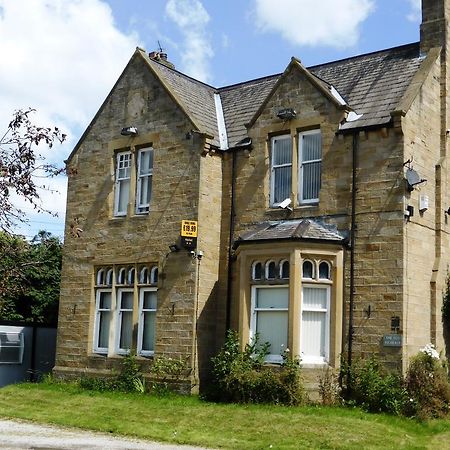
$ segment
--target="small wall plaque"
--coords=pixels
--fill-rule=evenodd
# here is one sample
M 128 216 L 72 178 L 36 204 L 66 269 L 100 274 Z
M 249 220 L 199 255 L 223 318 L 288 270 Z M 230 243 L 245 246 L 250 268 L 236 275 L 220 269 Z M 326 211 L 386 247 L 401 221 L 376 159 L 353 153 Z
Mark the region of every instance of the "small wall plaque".
M 401 347 L 402 345 L 402 335 L 398 334 L 388 334 L 383 336 L 383 346 L 388 347 Z

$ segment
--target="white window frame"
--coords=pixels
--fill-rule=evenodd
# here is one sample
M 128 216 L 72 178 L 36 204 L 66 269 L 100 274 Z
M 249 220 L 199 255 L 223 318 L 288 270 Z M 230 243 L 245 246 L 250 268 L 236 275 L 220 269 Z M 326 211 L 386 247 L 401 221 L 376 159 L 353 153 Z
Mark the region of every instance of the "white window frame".
M 258 289 L 275 289 L 284 288 L 287 290 L 288 300 L 288 306 L 289 304 L 289 297 L 290 293 L 288 284 L 280 284 L 278 285 L 253 285 L 251 289 L 251 324 L 250 322 L 249 338 L 251 343 L 253 341 L 257 332 L 256 328 L 257 322 L 257 315 L 260 310 L 261 312 L 268 311 L 286 311 L 288 316 L 288 324 L 289 322 L 289 307 L 285 308 L 256 308 L 256 293 Z M 267 354 L 265 361 L 269 363 L 281 364 L 283 362 L 283 358 L 281 354 Z M 286 330 L 287 336 L 287 346 L 289 341 L 289 330 Z
M 262 262 L 260 261 L 254 261 L 252 265 L 251 273 L 252 275 L 251 276 L 253 281 L 260 281 L 264 279 L 264 273 L 265 273 Z M 256 277 L 256 267 L 259 263 L 260 267 L 260 274 L 261 274 L 259 278 Z
M 289 280 L 290 278 L 290 264 L 289 260 L 285 259 L 284 259 L 280 261 L 279 266 L 279 278 L 282 280 Z M 283 277 L 283 268 L 286 263 L 289 264 L 289 268 L 288 275 L 287 277 Z
M 318 262 L 317 269 L 317 279 L 321 282 L 330 282 L 332 277 L 331 269 L 331 265 L 329 261 L 323 260 L 322 260 Z M 326 264 L 328 268 L 328 277 L 326 278 L 321 278 L 320 275 L 320 267 L 322 264 Z
M 124 312 L 130 312 L 133 314 L 133 308 L 129 309 L 130 308 L 122 308 L 122 294 L 126 292 L 130 292 L 133 296 L 133 307 L 134 305 L 134 288 L 118 288 L 117 291 L 117 298 L 116 302 L 117 308 L 116 333 L 116 341 L 115 350 L 117 354 L 125 355 L 130 353 L 130 349 L 125 349 L 120 347 L 120 342 L 122 331 L 122 316 Z M 132 328 L 131 332 L 133 332 L 133 328 L 134 324 L 132 324 Z
M 303 259 L 301 269 L 301 278 L 304 280 L 315 280 L 317 275 L 317 268 L 315 263 L 316 262 L 311 259 Z M 307 262 L 311 263 L 312 267 L 312 277 L 305 277 L 303 267 L 306 262 Z
M 119 205 L 120 193 L 121 187 L 123 182 L 128 181 L 130 185 L 129 186 L 129 196 L 131 191 L 131 181 L 132 159 L 132 155 L 131 151 L 127 151 L 123 152 L 116 153 L 115 185 L 114 211 L 114 216 L 126 216 L 128 211 L 129 197 L 125 211 L 119 211 Z M 120 169 L 129 169 L 129 177 L 119 177 Z M 127 156 L 128 165 L 123 164 L 123 161 L 121 161 L 121 156 Z
M 157 292 L 157 287 L 146 287 L 144 288 L 140 288 L 139 293 L 139 308 L 138 329 L 137 350 L 137 354 L 143 356 L 153 356 L 155 351 L 142 350 L 143 341 L 144 325 L 144 314 L 147 312 L 154 312 L 156 319 L 157 308 L 153 309 L 143 309 L 144 301 L 144 292 Z M 156 329 L 155 331 L 155 337 L 156 335 Z
M 302 137 L 306 135 L 310 135 L 317 134 L 321 135 L 321 129 L 315 129 L 313 130 L 306 131 L 298 133 L 298 200 L 299 204 L 314 204 L 319 202 L 319 197 L 311 199 L 305 199 L 303 193 L 304 166 L 310 164 L 319 162 L 321 163 L 320 167 L 322 171 L 322 163 L 323 158 L 321 149 L 321 158 L 317 159 L 304 161 L 303 158 L 303 141 Z
M 270 260 L 266 262 L 265 267 L 265 279 L 268 280 L 275 280 L 276 278 L 276 270 L 277 268 L 276 263 L 274 260 Z M 269 268 L 270 264 L 274 264 L 274 273 L 273 277 L 269 277 Z
M 98 346 L 100 326 L 100 317 L 102 313 L 106 312 L 110 312 L 110 319 L 109 330 L 108 343 L 110 338 L 113 312 L 112 297 L 112 288 L 104 288 L 102 289 L 96 289 L 96 300 L 95 313 L 94 336 L 94 342 L 93 349 L 94 353 L 103 354 L 108 354 L 108 347 L 100 347 Z M 100 308 L 100 301 L 101 293 L 109 293 L 111 296 L 111 305 L 110 309 Z
M 309 355 L 305 355 L 303 352 L 303 342 L 301 334 L 300 337 L 300 349 L 302 365 L 322 365 L 329 362 L 330 334 L 330 314 L 331 286 L 326 284 L 312 283 L 302 283 L 301 302 L 301 314 L 300 319 L 303 327 L 303 312 L 325 312 L 325 357 L 316 357 Z M 305 308 L 304 301 L 304 287 L 318 289 L 325 289 L 327 294 L 326 299 L 327 304 L 326 309 L 310 308 Z
M 279 202 L 275 202 L 275 171 L 280 168 L 289 167 L 291 168 L 291 191 L 292 189 L 292 155 L 291 158 L 291 163 L 275 165 L 274 163 L 275 157 L 274 159 L 275 144 L 274 144 L 276 140 L 291 140 L 291 151 L 292 149 L 292 138 L 290 134 L 285 135 L 281 135 L 272 137 L 270 147 L 271 154 L 270 161 L 271 166 L 270 177 L 270 207 L 277 207 L 281 202 L 285 200 L 284 198 Z
M 154 148 L 150 147 L 138 149 L 137 160 L 137 171 L 136 194 L 136 214 L 148 214 L 151 200 L 151 194 L 150 196 L 149 203 L 139 203 L 141 194 L 142 186 L 145 179 L 148 179 L 149 186 L 150 190 L 152 188 L 153 168 Z M 146 173 L 141 173 L 141 155 L 146 152 L 152 152 L 152 166 Z
M 150 284 L 157 284 L 158 282 L 159 273 L 158 268 L 157 266 L 153 266 L 150 273 Z

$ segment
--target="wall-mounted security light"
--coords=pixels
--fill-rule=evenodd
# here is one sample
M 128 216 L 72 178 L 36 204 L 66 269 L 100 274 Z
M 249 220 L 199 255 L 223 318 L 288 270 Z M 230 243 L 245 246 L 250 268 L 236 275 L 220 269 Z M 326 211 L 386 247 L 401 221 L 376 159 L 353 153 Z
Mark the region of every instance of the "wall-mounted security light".
M 291 211 L 293 211 L 292 207 L 290 206 L 291 204 L 291 199 L 289 198 L 287 198 L 281 202 L 278 206 L 279 208 Z
M 136 127 L 130 126 L 128 127 L 126 127 L 122 128 L 121 133 L 121 135 L 125 136 L 129 136 L 133 137 L 137 135 L 138 133 L 138 131 Z
M 168 246 L 170 247 L 169 248 L 171 252 L 178 252 L 180 251 L 180 247 L 176 244 L 172 244 Z
M 297 113 L 296 112 L 293 108 L 286 108 L 279 110 L 277 113 L 277 117 L 281 119 L 282 120 L 291 120 L 295 118 Z
M 450 206 L 448 209 L 444 211 L 446 215 L 450 215 Z

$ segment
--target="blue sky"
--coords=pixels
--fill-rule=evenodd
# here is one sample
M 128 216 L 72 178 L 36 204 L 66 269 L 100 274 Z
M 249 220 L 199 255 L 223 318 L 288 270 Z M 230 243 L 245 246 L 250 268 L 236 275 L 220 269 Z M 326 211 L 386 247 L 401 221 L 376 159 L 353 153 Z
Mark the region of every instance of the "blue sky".
M 420 0 L 125 0 L 0 0 L 0 52 L 8 62 L 0 72 L 0 126 L 4 131 L 14 109 L 32 107 L 37 109 L 34 119 L 37 123 L 58 125 L 70 135 L 67 143 L 50 151 L 42 149 L 43 156 L 58 164 L 62 164 L 106 96 L 136 47 L 142 47 L 149 51 L 157 49 L 158 40 L 177 69 L 214 86 L 223 86 L 284 71 L 292 56 L 298 57 L 307 66 L 419 41 Z M 63 235 L 66 180 L 62 177 L 47 183 L 55 193 L 44 189 L 41 193 L 44 206 L 57 212 L 59 216 L 37 215 L 25 204 L 23 208 L 28 212 L 29 225 L 18 227 L 17 231 L 31 237 L 40 229 L 46 229 L 59 236 Z

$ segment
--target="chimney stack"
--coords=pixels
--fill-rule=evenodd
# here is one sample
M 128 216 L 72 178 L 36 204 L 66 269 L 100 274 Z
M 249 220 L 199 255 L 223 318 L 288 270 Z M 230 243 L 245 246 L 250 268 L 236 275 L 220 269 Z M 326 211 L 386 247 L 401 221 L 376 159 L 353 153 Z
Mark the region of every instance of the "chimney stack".
M 167 53 L 160 51 L 153 51 L 149 53 L 150 60 L 151 59 L 160 63 L 172 69 L 175 69 L 175 67 L 167 58 Z
M 448 39 L 446 29 L 447 31 L 448 21 L 450 17 L 450 0 L 422 0 L 422 23 L 420 29 L 420 39 L 421 53 L 426 54 L 432 47 L 441 47 L 446 48 Z

